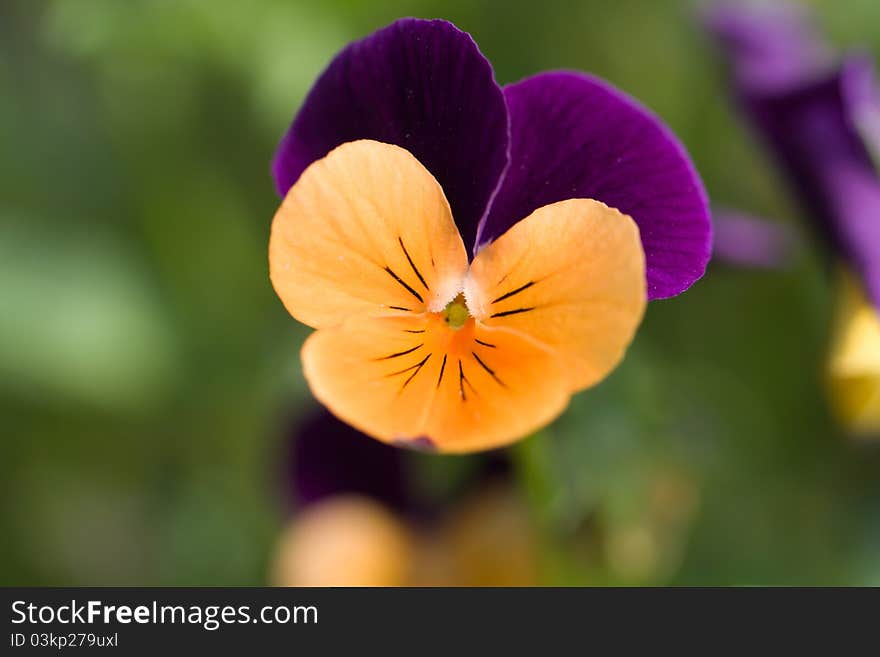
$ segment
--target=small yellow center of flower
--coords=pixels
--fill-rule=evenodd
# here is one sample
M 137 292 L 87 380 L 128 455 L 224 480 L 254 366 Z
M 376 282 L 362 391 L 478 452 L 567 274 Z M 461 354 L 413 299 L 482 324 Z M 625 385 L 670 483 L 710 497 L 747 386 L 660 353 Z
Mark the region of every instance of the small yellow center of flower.
M 443 319 L 450 328 L 457 330 L 463 326 L 469 317 L 469 312 L 463 294 L 459 293 L 445 308 L 442 312 Z

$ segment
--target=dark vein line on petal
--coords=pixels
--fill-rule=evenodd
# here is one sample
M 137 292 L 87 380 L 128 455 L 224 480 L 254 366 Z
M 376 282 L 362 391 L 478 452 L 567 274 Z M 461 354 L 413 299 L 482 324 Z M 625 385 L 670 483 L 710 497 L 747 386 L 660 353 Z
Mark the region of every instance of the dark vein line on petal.
M 463 372 L 461 360 L 459 359 L 458 363 L 459 375 L 459 381 L 460 395 L 463 402 L 467 400 L 466 394 L 464 388 L 464 382 L 465 378 Z
M 402 392 L 403 390 L 410 382 L 421 370 L 422 368 L 432 355 L 428 354 L 426 357 L 415 366 L 415 371 L 405 380 L 400 389 L 399 392 Z
M 399 357 L 413 352 L 422 347 L 424 343 L 421 343 L 410 349 L 395 353 L 375 359 L 378 361 L 387 360 Z
M 402 286 L 416 298 L 420 303 L 423 302 L 422 296 L 405 282 L 387 266 L 383 269 L 398 282 Z
M 473 385 L 470 381 L 464 374 L 461 360 L 459 359 L 458 363 L 459 375 L 459 385 L 462 401 L 467 401 L 467 398 L 464 387 L 464 383 L 468 385 L 472 392 L 476 393 L 476 390 Z
M 426 290 L 429 289 L 425 280 L 417 268 L 404 245 L 401 238 L 399 236 L 398 240 L 401 247 L 411 267 L 418 278 Z
M 500 296 L 490 303 L 494 304 L 497 303 L 513 296 L 529 288 L 535 284 L 535 281 L 531 281 L 515 289 Z
M 442 363 L 438 378 L 437 385 L 438 390 L 443 378 L 448 355 L 444 354 Z
M 485 342 L 479 339 L 474 339 L 477 343 L 486 347 L 492 348 L 496 348 L 496 345 L 491 343 Z
M 390 373 L 384 375 L 385 378 L 389 378 L 395 376 L 408 372 L 420 366 L 423 361 L 418 362 L 420 363 L 416 363 L 403 369 Z
M 495 313 L 490 316 L 491 318 L 502 317 L 522 313 L 530 311 L 535 309 L 535 307 L 526 307 L 528 308 L 523 308 Z
M 491 375 L 493 379 L 503 387 L 507 387 L 505 383 L 496 375 L 495 371 L 488 366 L 476 353 L 472 351 L 472 354 L 478 363 L 485 371 Z

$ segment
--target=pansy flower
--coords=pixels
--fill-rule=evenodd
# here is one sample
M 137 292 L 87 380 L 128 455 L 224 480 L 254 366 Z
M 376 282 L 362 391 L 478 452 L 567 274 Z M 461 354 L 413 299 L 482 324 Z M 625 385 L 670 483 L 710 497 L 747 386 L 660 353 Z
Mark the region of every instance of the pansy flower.
M 321 408 L 284 422 L 279 464 L 282 468 L 280 497 L 293 516 L 279 536 L 270 565 L 269 582 L 278 586 L 401 586 L 409 583 L 414 559 L 415 536 L 405 519 L 408 514 L 418 515 L 421 509 L 406 477 L 404 458 L 410 454 L 366 438 Z
M 761 137 L 765 141 L 819 228 L 859 278 L 870 300 L 880 308 L 880 180 L 871 157 L 872 143 L 867 137 L 872 115 L 880 114 L 880 98 L 871 74 L 870 62 L 858 54 L 838 63 L 816 33 L 803 8 L 781 3 L 757 7 L 730 3 L 719 5 L 709 16 L 709 25 L 723 47 L 731 65 L 736 96 Z
M 285 424 L 283 498 L 297 511 L 280 535 L 271 560 L 269 581 L 281 586 L 318 586 L 531 585 L 537 583 L 537 534 L 524 501 L 511 482 L 511 466 L 500 452 L 477 456 L 449 489 L 431 499 L 417 488 L 412 473 L 414 455 L 363 437 L 360 433 L 322 409 Z
M 469 35 L 442 20 L 403 19 L 343 49 L 318 79 L 280 145 L 272 168 L 277 187 L 284 199 L 273 221 L 269 252 L 271 281 L 290 314 L 315 330 L 301 351 L 305 375 L 315 396 L 338 417 L 383 442 L 461 453 L 504 445 L 524 436 L 560 415 L 572 394 L 599 382 L 619 363 L 641 320 L 646 301 L 680 294 L 704 273 L 710 250 L 710 226 L 704 190 L 682 146 L 658 119 L 604 81 L 574 72 L 543 73 L 503 88 L 495 82 L 491 67 Z
M 506 451 L 498 450 L 454 462 L 419 455 L 368 439 L 323 409 L 315 409 L 286 423 L 282 437 L 284 450 L 278 461 L 282 484 L 281 498 L 292 513 L 279 534 L 270 560 L 269 583 L 281 586 L 527 586 L 554 581 L 540 553 L 548 537 L 542 537 L 533 509 L 515 483 L 515 470 Z M 687 533 L 700 503 L 700 491 L 687 471 L 658 462 L 641 476 L 641 492 L 634 497 L 630 485 L 624 499 L 614 494 L 591 509 L 588 518 L 601 517 L 602 522 L 584 522 L 573 531 L 569 517 L 564 521 L 566 541 L 551 548 L 554 557 L 580 564 L 568 575 L 587 583 L 657 584 L 667 580 L 677 569 Z M 425 485 L 425 467 L 442 467 L 443 488 Z
M 880 152 L 880 92 L 869 62 L 863 55 L 852 55 L 839 61 L 818 35 L 803 8 L 781 3 L 758 7 L 730 3 L 717 6 L 708 16 L 708 23 L 730 61 L 736 94 L 749 119 L 771 150 L 818 229 L 846 270 L 839 300 L 837 325 L 829 368 L 834 404 L 848 427 L 860 433 L 880 434 L 880 301 L 880 174 L 876 157 Z
M 282 496 L 292 509 L 301 509 L 339 495 L 367 497 L 388 508 L 403 513 L 420 513 L 422 509 L 407 479 L 405 463 L 406 452 L 364 437 L 354 429 L 338 420 L 323 408 L 286 422 L 283 438 L 284 452 L 281 459 L 284 469 L 282 476 Z

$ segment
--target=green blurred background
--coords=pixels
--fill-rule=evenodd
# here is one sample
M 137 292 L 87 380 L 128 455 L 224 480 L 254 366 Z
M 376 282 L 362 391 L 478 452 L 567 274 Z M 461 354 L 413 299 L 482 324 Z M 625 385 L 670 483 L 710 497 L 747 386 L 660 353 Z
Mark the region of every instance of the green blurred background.
M 721 68 L 688 3 L 637 0 L 563 2 L 555 0 L 453 3 L 427 0 L 366 2 L 352 0 L 239 2 L 234 0 L 2 0 L 0 15 L 0 583 L 48 585 L 261 585 L 287 510 L 278 468 L 283 445 L 282 419 L 314 406 L 299 368 L 298 351 L 306 330 L 287 315 L 268 282 L 266 253 L 270 221 L 278 202 L 267 170 L 273 149 L 314 78 L 340 46 L 401 16 L 445 17 L 473 34 L 503 84 L 546 68 L 577 68 L 597 73 L 644 101 L 668 122 L 688 146 L 714 201 L 792 223 L 803 239 L 793 267 L 783 271 L 743 271 L 714 262 L 703 280 L 679 298 L 653 304 L 624 364 L 598 388 L 578 395 L 563 419 L 513 450 L 518 476 L 540 530 L 544 580 L 554 584 L 880 584 L 880 450 L 848 440 L 829 418 L 822 378 L 834 296 L 822 245 L 812 240 L 772 166 L 731 109 Z M 874 0 L 828 0 L 813 3 L 833 41 L 880 52 L 880 4 Z M 418 466 L 434 487 L 452 486 L 467 459 L 422 456 Z

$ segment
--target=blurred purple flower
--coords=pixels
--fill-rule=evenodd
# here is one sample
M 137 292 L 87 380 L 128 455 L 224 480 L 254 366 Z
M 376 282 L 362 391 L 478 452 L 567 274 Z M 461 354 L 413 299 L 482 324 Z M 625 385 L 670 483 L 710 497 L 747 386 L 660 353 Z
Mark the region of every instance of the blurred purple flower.
M 365 436 L 321 407 L 312 411 L 304 418 L 299 418 L 289 423 L 285 436 L 288 452 L 286 462 L 288 486 L 295 505 L 306 505 L 337 494 L 357 494 L 369 497 L 393 509 L 404 510 L 413 502 L 405 479 L 404 462 L 405 452 Z
M 733 74 L 740 90 L 745 90 L 749 93 L 763 92 L 774 94 L 809 83 L 824 72 L 830 72 L 834 64 L 833 54 L 815 31 L 809 15 L 804 7 L 780 2 L 757 3 L 739 2 L 722 2 L 715 5 L 706 15 L 706 23 L 725 49 L 733 64 Z
M 664 298 L 681 293 L 703 274 L 710 255 L 711 229 L 704 188 L 682 145 L 658 118 L 625 94 L 600 79 L 571 71 L 539 74 L 503 88 L 496 83 L 491 65 L 469 35 L 444 20 L 401 19 L 342 50 L 318 79 L 279 146 L 272 167 L 277 190 L 283 196 L 308 166 L 341 143 L 368 138 L 406 148 L 433 174 L 443 188 L 467 248 L 475 253 L 541 206 L 572 198 L 592 198 L 630 215 L 639 226 L 646 258 L 648 299 Z
M 436 511 L 434 502 L 422 497 L 411 479 L 414 453 L 374 440 L 338 419 L 321 406 L 288 421 L 284 430 L 284 464 L 285 497 L 293 507 L 303 507 L 337 495 L 352 494 L 367 497 L 391 510 L 417 516 L 430 516 Z M 463 494 L 476 485 L 508 478 L 512 475 L 510 462 L 504 450 L 496 450 L 469 457 L 477 463 L 453 495 Z
M 762 136 L 821 230 L 835 249 L 861 279 L 871 301 L 880 309 L 880 178 L 869 153 L 877 147 L 877 127 L 880 98 L 869 62 L 861 56 L 850 56 L 837 65 L 801 10 L 782 3 L 758 6 L 731 3 L 718 6 L 707 17 L 708 27 L 720 42 L 731 65 L 736 94 L 756 130 Z
M 757 218 L 735 211 L 716 209 L 713 213 L 714 235 L 713 257 L 729 264 L 744 267 L 767 269 L 781 268 L 790 264 L 794 245 L 794 235 L 788 225 Z

